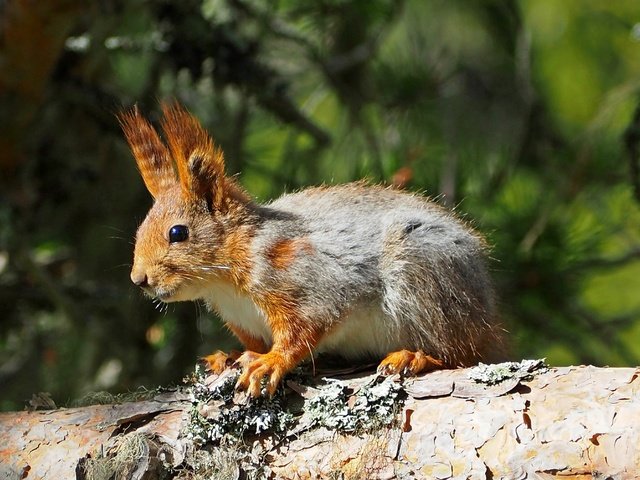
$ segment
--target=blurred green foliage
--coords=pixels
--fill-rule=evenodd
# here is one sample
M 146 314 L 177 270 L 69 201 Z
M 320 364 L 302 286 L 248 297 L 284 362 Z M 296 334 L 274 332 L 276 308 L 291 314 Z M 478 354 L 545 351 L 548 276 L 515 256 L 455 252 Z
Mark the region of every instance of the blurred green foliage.
M 135 103 L 157 120 L 159 99 L 178 99 L 200 118 L 226 152 L 228 170 L 262 201 L 310 184 L 342 182 L 364 177 L 424 192 L 457 209 L 486 234 L 493 247 L 494 271 L 505 322 L 511 333 L 514 357 L 547 357 L 550 363 L 638 364 L 640 357 L 640 226 L 638 163 L 640 132 L 640 5 L 636 0 L 523 0 L 451 1 L 441 0 L 186 0 L 27 1 L 13 0 L 0 4 L 0 174 L 0 409 L 21 408 L 34 391 L 49 391 L 60 404 L 96 390 L 124 391 L 180 381 L 199 355 L 236 345 L 214 316 L 194 304 L 172 305 L 161 313 L 130 284 L 128 277 L 134 231 L 151 204 L 113 114 Z

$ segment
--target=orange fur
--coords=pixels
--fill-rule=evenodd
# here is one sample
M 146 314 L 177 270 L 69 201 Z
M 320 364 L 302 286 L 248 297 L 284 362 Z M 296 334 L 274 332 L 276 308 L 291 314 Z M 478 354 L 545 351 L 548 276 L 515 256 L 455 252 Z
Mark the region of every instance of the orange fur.
M 274 268 L 281 270 L 288 268 L 294 261 L 297 255 L 301 252 L 309 254 L 313 252 L 313 247 L 307 238 L 286 239 L 282 239 L 276 242 L 267 249 L 265 253 L 266 257 Z
M 313 337 L 313 329 L 310 328 L 309 322 L 301 319 L 297 311 L 297 305 L 292 294 L 283 289 L 282 291 L 270 291 L 257 296 L 253 299 L 267 315 L 269 326 L 272 332 L 274 348 L 276 344 L 285 347 L 292 343 L 300 343 L 309 342 L 313 347 L 317 343 Z
M 393 374 L 414 375 L 435 370 L 447 368 L 443 362 L 432 357 L 419 350 L 414 352 L 407 350 L 400 350 L 389 354 L 379 363 L 378 372 L 385 374 Z
M 255 398 L 261 394 L 262 380 L 266 378 L 267 384 L 266 388 L 269 395 L 273 395 L 282 378 L 305 358 L 311 354 L 325 333 L 320 327 L 314 325 L 300 317 L 296 311 L 296 304 L 291 296 L 280 293 L 271 292 L 261 296 L 256 301 L 266 313 L 273 338 L 273 346 L 268 353 L 257 355 L 250 352 L 248 358 L 244 355 L 238 360 L 244 367 L 243 372 L 239 379 L 237 384 L 239 388 L 247 390 Z
M 249 350 L 258 353 L 266 353 L 269 349 L 263 340 L 255 336 L 243 329 L 228 323 L 226 325 L 229 330 L 238 338 L 246 350 Z
M 230 351 L 228 354 L 219 350 L 201 359 L 206 362 L 208 370 L 215 374 L 219 374 L 221 373 L 241 356 L 241 353 L 235 350 Z
M 146 187 L 153 197 L 157 198 L 160 193 L 166 190 L 172 185 L 176 183 L 176 179 L 169 151 L 149 122 L 142 117 L 136 107 L 130 111 L 121 113 L 118 118 L 127 140 L 129 144 Z
M 250 274 L 253 263 L 251 259 L 249 248 L 254 232 L 254 227 L 247 226 L 230 231 L 219 251 L 219 257 L 226 260 L 230 269 L 227 275 L 234 286 L 245 292 L 250 279 Z
M 185 197 L 197 200 L 204 198 L 209 198 L 216 209 L 220 209 L 224 202 L 224 163 L 222 151 L 214 144 L 212 139 L 196 119 L 177 103 L 162 105 L 164 117 L 162 126 L 165 133 L 169 148 L 176 164 L 180 181 Z

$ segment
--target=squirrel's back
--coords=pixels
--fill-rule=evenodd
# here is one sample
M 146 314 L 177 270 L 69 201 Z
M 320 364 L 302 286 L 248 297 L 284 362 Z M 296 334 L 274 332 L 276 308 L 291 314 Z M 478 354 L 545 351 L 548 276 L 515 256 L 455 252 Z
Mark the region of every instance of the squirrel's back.
M 339 249 L 338 255 L 361 253 L 374 256 L 380 255 L 384 240 L 390 231 L 400 228 L 408 233 L 418 229 L 433 234 L 422 237 L 424 241 L 433 248 L 444 250 L 459 250 L 461 244 L 468 248 L 484 250 L 484 242 L 478 235 L 449 211 L 424 197 L 391 188 L 357 182 L 343 185 L 316 187 L 284 195 L 266 206 L 280 213 L 289 214 L 296 224 L 328 249 Z

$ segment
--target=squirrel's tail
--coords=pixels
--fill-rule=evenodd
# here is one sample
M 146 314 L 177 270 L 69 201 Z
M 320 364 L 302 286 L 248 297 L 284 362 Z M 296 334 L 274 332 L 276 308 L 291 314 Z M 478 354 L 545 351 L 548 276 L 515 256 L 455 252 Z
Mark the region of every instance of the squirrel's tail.
M 447 223 L 435 226 L 419 221 L 399 222 L 389 229 L 384 241 L 380 267 L 383 287 L 383 309 L 395 324 L 395 331 L 403 345 L 415 350 L 421 350 L 442 361 L 449 367 L 466 366 L 482 361 L 488 362 L 498 360 L 502 356 L 501 330 L 498 326 L 494 292 L 486 264 L 484 247 L 480 239 L 460 225 L 445 234 L 441 231 L 434 235 L 433 229 L 452 229 Z

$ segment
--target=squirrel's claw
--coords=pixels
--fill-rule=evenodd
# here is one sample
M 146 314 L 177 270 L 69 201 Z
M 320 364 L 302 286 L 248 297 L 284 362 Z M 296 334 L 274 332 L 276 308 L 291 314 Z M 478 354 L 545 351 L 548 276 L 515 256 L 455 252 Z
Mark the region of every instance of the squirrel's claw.
M 228 354 L 219 350 L 209 355 L 199 359 L 199 361 L 207 370 L 214 374 L 220 374 L 227 368 L 235 364 L 235 363 L 241 355 L 241 353 L 235 350 L 230 351 Z
M 385 375 L 400 374 L 404 376 L 414 376 L 420 373 L 441 369 L 445 367 L 443 362 L 432 357 L 419 350 L 414 352 L 407 350 L 400 350 L 389 354 L 380 363 L 377 370 L 379 374 Z
M 240 390 L 245 390 L 254 398 L 260 396 L 262 392 L 262 384 L 263 378 L 267 380 L 266 387 L 266 391 L 269 396 L 273 396 L 286 371 L 285 362 L 281 354 L 274 352 L 270 352 L 266 354 L 258 354 L 247 350 L 236 362 L 243 366 L 243 372 L 237 381 L 236 388 Z

